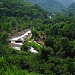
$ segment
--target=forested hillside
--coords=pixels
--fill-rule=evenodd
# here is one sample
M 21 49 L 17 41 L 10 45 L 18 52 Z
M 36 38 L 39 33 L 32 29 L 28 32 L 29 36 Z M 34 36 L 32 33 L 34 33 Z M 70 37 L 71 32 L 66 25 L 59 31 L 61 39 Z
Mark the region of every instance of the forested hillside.
M 63 4 L 56 0 L 24 0 L 33 4 L 37 4 L 47 11 L 50 12 L 57 12 L 58 10 L 58 12 L 63 10 L 64 8 L 65 10 L 65 6 Z
M 49 13 L 44 10 L 37 5 L 32 5 L 29 3 L 23 1 L 25 0 L 0 0 L 0 75 L 75 75 L 75 18 L 72 14 L 71 16 L 71 12 L 68 12 L 67 10 L 63 13 Z M 10 47 L 9 42 L 9 38 L 17 32 L 22 30 L 25 29 L 29 29 L 27 28 L 31 28 L 32 32 L 32 38 L 31 38 L 27 40 L 31 40 L 33 39 L 36 41 L 40 40 L 39 39 L 43 40 L 43 44 L 39 44 L 41 45 L 40 49 L 39 46 L 36 46 L 36 48 L 38 51 L 37 55 L 28 51 L 28 48 L 30 45 L 28 42 L 24 42 L 23 46 L 22 46 L 20 51 L 18 51 Z M 31 45 L 35 44 L 33 45 L 37 45 L 36 44 L 31 42 Z
M 75 16 L 75 2 L 71 4 L 67 9 L 71 16 Z
M 2 2 L 0 2 L 0 18 L 1 16 L 0 22 L 0 26 L 1 30 L 2 30 L 6 31 L 11 32 L 11 31 L 13 28 L 16 29 L 14 28 L 19 29 L 17 28 L 21 29 L 22 27 L 22 29 L 26 27 L 28 27 L 29 24 L 31 24 L 30 21 L 32 22 L 35 18 L 38 19 L 36 18 L 41 18 L 42 19 L 46 17 L 45 11 L 44 11 L 36 5 L 34 6 L 30 5 L 32 4 L 26 3 L 22 0 L 2 0 Z
M 74 0 L 56 0 L 58 1 L 67 7 L 73 3 L 74 3 Z

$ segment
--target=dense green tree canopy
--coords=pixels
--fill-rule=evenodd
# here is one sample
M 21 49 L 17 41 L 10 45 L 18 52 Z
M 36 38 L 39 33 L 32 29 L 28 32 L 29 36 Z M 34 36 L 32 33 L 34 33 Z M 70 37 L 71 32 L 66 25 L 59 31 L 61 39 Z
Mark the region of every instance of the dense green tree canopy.
M 24 0 L 0 0 L 0 75 L 75 75 L 75 17 L 69 12 L 67 10 L 62 13 L 55 12 L 51 13 L 49 13 L 42 9 L 37 5 L 32 5 L 28 3 L 24 2 Z M 31 28 L 33 36 L 29 39 L 31 40 L 33 39 L 36 41 L 40 40 L 43 42 L 43 46 L 41 45 L 39 46 L 32 42 L 27 44 L 28 43 L 24 43 L 20 51 L 18 51 L 14 49 L 11 48 L 8 41 L 10 37 L 19 31 L 23 30 L 24 29 L 28 29 L 26 28 Z M 31 46 L 35 47 L 38 51 L 38 54 L 35 54 L 28 51 L 30 46 Z M 51 19 L 50 17 L 51 15 Z

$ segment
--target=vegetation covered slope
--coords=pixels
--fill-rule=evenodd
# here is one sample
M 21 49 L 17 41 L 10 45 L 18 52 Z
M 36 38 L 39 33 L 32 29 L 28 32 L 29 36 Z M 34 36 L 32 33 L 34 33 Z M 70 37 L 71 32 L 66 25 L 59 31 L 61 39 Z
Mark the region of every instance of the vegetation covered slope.
M 36 5 L 34 6 L 28 3 L 26 3 L 22 0 L 2 0 L 0 3 L 0 18 L 1 16 L 0 23 L 0 30 L 4 31 L 2 30 L 6 31 L 11 32 L 12 29 L 15 29 L 13 30 L 17 29 L 18 30 L 19 29 L 20 30 L 31 25 L 32 25 L 32 21 L 36 18 L 39 18 L 44 19 L 46 16 L 45 12 L 46 13 L 45 11 L 44 11 Z
M 42 10 L 39 6 L 36 5 L 34 6 L 30 4 L 25 2 L 22 0 L 0 0 L 0 75 L 26 75 L 24 74 L 29 75 L 38 75 L 37 71 L 36 73 L 32 71 L 28 71 L 27 72 L 26 67 L 28 62 L 26 62 L 27 59 L 29 61 L 30 59 L 29 58 L 31 57 L 31 54 L 28 53 L 28 54 L 24 52 L 21 52 L 16 51 L 11 48 L 7 47 L 9 46 L 8 43 L 9 45 L 8 39 L 9 41 L 9 36 L 10 36 L 16 33 L 17 32 L 22 30 L 26 28 L 31 28 L 29 27 L 33 26 L 32 22 L 39 19 L 44 20 L 42 19 L 47 18 L 46 13 L 46 12 Z M 20 62 L 20 61 L 22 62 L 23 61 L 25 61 L 26 63 L 25 63 L 26 65 L 26 66 L 24 66 L 23 68 L 23 63 L 19 63 L 19 65 L 18 62 Z M 18 52 L 18 54 L 13 55 L 13 53 L 15 53 Z M 23 58 L 24 55 L 24 57 L 25 59 L 22 59 L 22 61 L 21 60 L 21 58 Z M 19 61 L 18 60 L 16 59 L 19 59 Z M 22 55 L 22 53 L 24 54 Z M 19 55 L 21 54 L 21 56 Z M 28 56 L 30 55 L 30 57 Z
M 75 2 L 71 4 L 68 8 L 74 10 L 75 12 Z
M 65 6 L 56 0 L 24 0 L 33 4 L 38 4 L 40 6 L 44 9 L 50 12 L 55 11 L 62 11 L 60 10 L 65 9 Z
M 75 16 L 75 2 L 73 3 L 68 7 L 68 12 L 71 14 L 69 15 Z
M 70 15 L 70 13 L 66 13 L 66 12 L 63 14 L 57 13 L 50 18 L 47 16 L 47 12 L 46 12 L 40 8 L 36 5 L 34 6 L 28 3 L 26 3 L 20 0 L 1 0 L 0 5 L 0 40 L 0 75 L 74 75 L 75 73 L 75 21 L 75 17 Z M 44 43 L 44 44 L 41 49 L 40 49 L 38 54 L 35 54 L 28 52 L 28 48 L 27 47 L 31 44 L 24 44 L 22 47 L 23 50 L 19 51 L 17 51 L 9 47 L 8 42 L 9 37 L 8 33 L 12 34 L 16 34 L 14 32 L 14 30 L 19 31 L 25 28 L 27 28 L 31 27 L 35 29 L 32 29 L 33 37 L 36 42 L 41 37 L 45 35 L 45 38 L 42 38 Z
M 58 1 L 64 5 L 66 6 L 64 7 L 67 7 L 73 3 L 74 3 L 74 0 L 56 0 Z

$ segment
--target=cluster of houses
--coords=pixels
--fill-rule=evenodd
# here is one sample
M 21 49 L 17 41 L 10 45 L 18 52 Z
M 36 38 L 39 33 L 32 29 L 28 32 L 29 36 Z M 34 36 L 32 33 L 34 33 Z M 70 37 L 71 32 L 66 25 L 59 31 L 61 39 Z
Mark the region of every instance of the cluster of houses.
M 15 49 L 17 50 L 21 50 L 21 46 L 22 46 L 24 41 L 25 43 L 27 39 L 31 37 L 32 37 L 32 33 L 30 29 L 24 29 L 26 30 L 21 30 L 23 31 L 19 32 L 13 36 L 12 37 L 9 41 L 10 42 L 10 46 Z M 37 41 L 31 40 L 33 41 L 27 41 L 30 42 L 34 42 L 40 45 L 44 45 L 44 41 L 46 37 L 44 33 L 39 34 L 40 36 Z M 30 52 L 34 53 L 38 53 L 38 51 L 34 48 L 31 46 L 29 50 Z
M 23 44 L 24 41 L 25 43 L 25 39 L 27 39 L 31 37 L 32 35 L 31 30 L 29 29 L 25 30 L 24 32 L 22 31 L 23 32 L 18 32 L 18 34 L 15 34 L 20 36 L 15 36 L 15 35 L 9 40 L 10 42 L 10 46 L 14 48 L 15 49 L 20 50 L 20 49 Z M 19 33 L 24 33 L 20 35 Z

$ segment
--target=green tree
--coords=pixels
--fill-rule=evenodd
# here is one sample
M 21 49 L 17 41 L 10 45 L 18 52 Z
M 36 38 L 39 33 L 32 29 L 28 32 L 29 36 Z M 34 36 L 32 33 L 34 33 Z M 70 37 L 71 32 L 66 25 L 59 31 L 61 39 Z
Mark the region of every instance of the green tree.
M 52 36 L 47 36 L 45 42 L 45 46 L 49 47 L 53 47 L 54 43 L 54 37 Z
M 29 45 L 28 47 L 27 43 L 24 43 L 21 48 L 21 50 L 26 51 L 26 53 L 29 49 Z
M 0 43 L 4 44 L 8 44 L 8 34 L 5 32 L 0 32 Z

